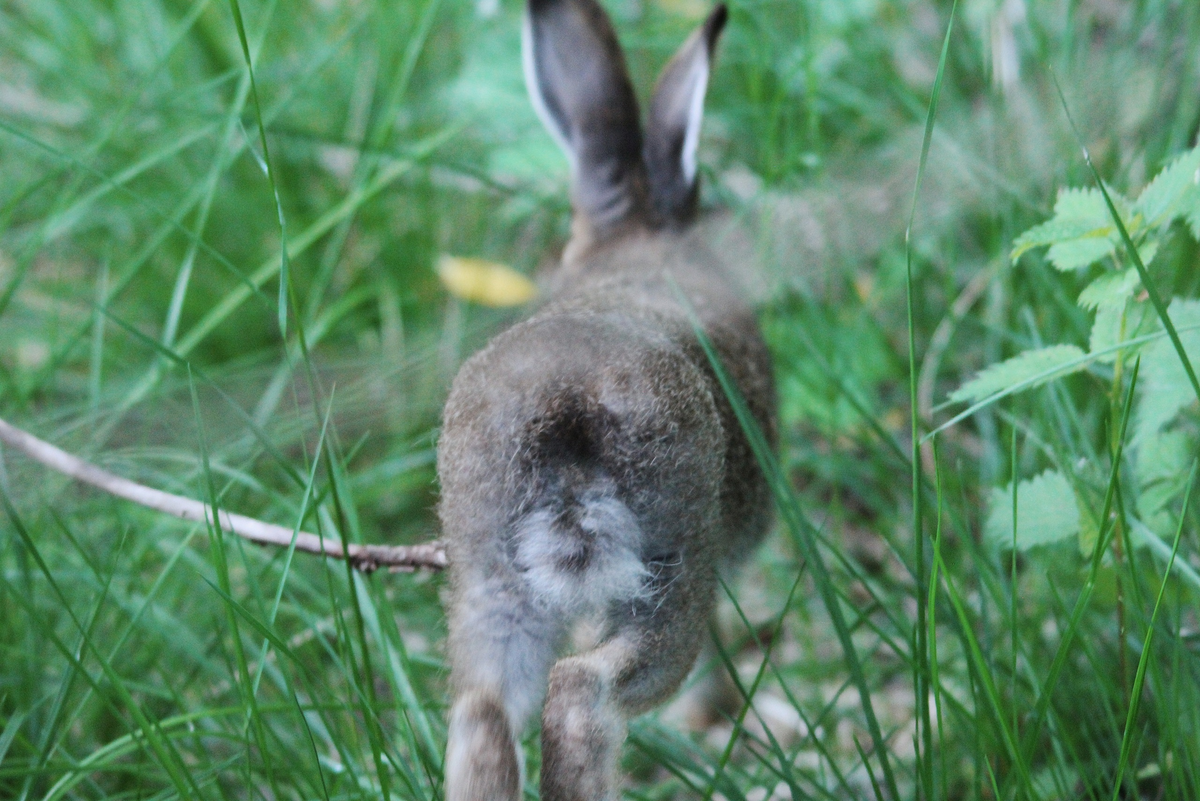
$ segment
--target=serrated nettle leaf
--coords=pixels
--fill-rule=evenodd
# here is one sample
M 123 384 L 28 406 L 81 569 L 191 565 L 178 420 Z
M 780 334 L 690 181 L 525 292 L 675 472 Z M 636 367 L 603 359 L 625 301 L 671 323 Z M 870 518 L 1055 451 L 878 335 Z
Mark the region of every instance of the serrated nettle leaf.
M 1170 508 L 1172 500 L 1182 495 L 1184 480 L 1180 479 L 1177 487 L 1168 487 L 1164 485 L 1159 485 L 1145 492 L 1139 502 L 1139 518 L 1150 531 L 1162 538 L 1169 539 L 1177 527 L 1177 519 L 1172 513 Z M 1147 544 L 1143 539 L 1137 538 L 1132 541 L 1138 546 L 1143 546 Z M 1153 506 L 1153 512 L 1142 511 L 1143 501 L 1149 506 Z M 1153 501 L 1147 500 L 1153 496 L 1157 498 Z
M 1118 233 L 1101 193 L 1096 189 L 1077 188 L 1060 191 L 1055 207 L 1055 214 L 1052 219 L 1028 230 L 1014 240 L 1012 255 L 1014 261 L 1031 248 L 1050 245 L 1048 257 L 1057 269 L 1066 271 L 1086 267 L 1113 253 L 1118 242 Z M 1110 195 L 1127 230 L 1136 239 L 1141 235 L 1143 228 L 1141 215 L 1133 213 L 1130 202 L 1118 193 L 1110 191 Z
M 1073 239 L 1052 244 L 1048 252 L 1048 258 L 1056 269 L 1066 272 L 1085 268 L 1113 254 L 1115 250 L 1115 242 L 1107 236 L 1098 236 Z
M 1135 453 L 1136 458 L 1135 475 L 1139 485 L 1143 487 L 1152 482 L 1166 478 L 1186 478 L 1191 459 L 1196 455 L 1194 439 L 1189 433 L 1181 430 L 1159 431 L 1147 437 L 1139 443 Z
M 1080 527 L 1080 515 L 1073 490 L 1065 477 L 1057 471 L 1047 471 L 1034 478 L 1019 482 L 1017 489 L 1017 515 L 1015 531 L 1016 548 L 1021 551 L 1040 545 L 1051 544 L 1068 538 L 1076 534 Z M 994 489 L 990 492 L 984 535 L 984 542 L 996 549 L 1011 548 L 1014 540 L 1013 511 L 1013 489 L 1011 484 L 1002 489 Z
M 1097 311 L 1089 341 L 1090 352 L 1096 353 L 1124 342 L 1154 331 L 1157 326 L 1158 321 L 1153 309 L 1148 303 L 1139 303 L 1127 299 L 1125 303 L 1119 306 L 1101 306 Z M 1100 362 L 1113 363 L 1117 360 L 1118 351 L 1114 351 L 1098 358 Z M 1128 361 L 1141 347 L 1132 346 L 1120 354 Z
M 1045 348 L 1025 351 L 1009 359 L 985 368 L 950 396 L 951 402 L 968 401 L 975 402 L 1001 391 L 1006 390 L 1023 382 L 1037 380 L 1028 389 L 1054 379 L 1083 369 L 1083 364 L 1072 364 L 1084 356 L 1083 350 L 1073 345 L 1053 345 Z
M 1106 306 L 1099 309 L 1094 320 L 1089 339 L 1089 349 L 1091 353 L 1096 353 L 1116 344 L 1123 339 L 1120 334 L 1120 330 L 1124 307 L 1110 307 Z M 1113 352 L 1099 357 L 1100 362 L 1112 363 L 1116 361 L 1117 353 Z
M 1102 194 L 1098 188 L 1080 188 L 1061 191 L 1055 205 L 1055 217 L 1092 220 L 1099 220 L 1102 225 L 1113 226 L 1111 214 Z M 1120 192 L 1108 186 L 1108 194 L 1122 221 L 1131 235 L 1141 230 L 1140 215 L 1134 210 L 1132 202 Z
M 1092 310 L 1102 307 L 1123 307 L 1127 301 L 1141 284 L 1137 269 L 1132 267 L 1120 272 L 1105 272 L 1092 281 L 1080 294 L 1077 301 L 1079 306 L 1085 309 Z
M 1135 476 L 1139 490 L 1137 508 L 1139 515 L 1151 530 L 1166 537 L 1173 532 L 1175 523 L 1169 507 L 1172 502 L 1182 494 L 1189 473 L 1188 468 L 1197 451 L 1197 445 L 1193 437 L 1183 431 L 1171 430 L 1150 435 L 1140 442 L 1136 450 Z
M 1137 410 L 1135 439 L 1139 442 L 1157 432 L 1187 406 L 1195 402 L 1195 394 L 1178 355 L 1169 339 L 1165 338 L 1149 343 L 1144 349 L 1139 380 L 1139 401 Z M 1200 300 L 1176 298 L 1168 307 L 1168 315 L 1178 332 L 1184 351 L 1193 363 L 1200 361 Z
M 1139 256 L 1144 267 L 1150 265 L 1159 251 L 1160 237 L 1152 237 L 1145 240 L 1137 246 Z
M 1143 215 L 1149 227 L 1167 224 L 1183 210 L 1183 202 L 1188 191 L 1200 184 L 1200 148 L 1195 148 L 1178 157 L 1162 170 L 1158 174 L 1143 191 L 1134 205 L 1134 211 Z
M 1055 217 L 1095 221 L 1097 226 L 1109 224 L 1111 221 L 1108 209 L 1101 192 L 1095 188 L 1066 188 L 1059 191 L 1054 208 Z M 1117 194 L 1110 192 L 1118 211 L 1123 211 L 1122 204 L 1117 203 Z M 1127 200 L 1124 205 L 1128 205 Z
M 1187 222 L 1194 239 L 1200 242 L 1200 184 L 1188 189 L 1180 203 L 1180 212 Z
M 1019 257 L 1032 248 L 1083 238 L 1109 237 L 1115 230 L 1110 218 L 1099 221 L 1056 217 L 1046 222 L 1029 229 L 1014 240 L 1011 260 L 1016 261 Z

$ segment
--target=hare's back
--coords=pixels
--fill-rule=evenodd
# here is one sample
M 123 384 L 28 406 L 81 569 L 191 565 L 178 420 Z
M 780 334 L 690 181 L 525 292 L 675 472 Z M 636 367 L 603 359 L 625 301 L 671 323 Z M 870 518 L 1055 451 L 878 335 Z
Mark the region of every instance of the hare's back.
M 719 500 L 724 520 L 723 534 L 730 562 L 738 562 L 766 534 L 773 507 L 764 475 L 733 404 L 740 403 L 773 451 L 777 437 L 777 404 L 770 356 L 751 309 L 741 299 L 712 258 L 679 258 L 682 248 L 667 248 L 653 257 L 670 265 L 664 268 L 639 263 L 635 255 L 646 251 L 639 246 L 632 255 L 615 251 L 618 258 L 593 261 L 592 269 L 554 299 L 543 314 L 572 314 L 584 310 L 638 323 L 664 336 L 703 376 L 722 427 L 724 478 Z M 730 381 L 729 388 L 723 385 L 713 360 Z M 712 348 L 707 353 L 696 333 L 701 332 Z

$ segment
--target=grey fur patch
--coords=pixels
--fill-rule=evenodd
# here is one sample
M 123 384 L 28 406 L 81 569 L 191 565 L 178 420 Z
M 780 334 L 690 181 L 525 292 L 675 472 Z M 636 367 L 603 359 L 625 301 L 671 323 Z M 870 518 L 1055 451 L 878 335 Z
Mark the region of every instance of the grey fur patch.
M 613 602 L 636 600 L 645 594 L 648 572 L 639 555 L 642 539 L 642 531 L 635 517 L 625 504 L 611 494 L 585 493 L 570 509 L 561 511 L 542 508 L 527 514 L 515 527 L 515 562 L 535 602 L 563 613 L 573 618 L 598 612 Z

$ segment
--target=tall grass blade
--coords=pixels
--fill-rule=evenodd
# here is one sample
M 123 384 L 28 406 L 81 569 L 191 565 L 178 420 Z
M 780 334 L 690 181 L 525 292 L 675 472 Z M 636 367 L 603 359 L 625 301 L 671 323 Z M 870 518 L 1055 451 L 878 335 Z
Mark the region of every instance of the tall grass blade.
M 1126 441 L 1126 435 L 1132 407 L 1133 393 L 1136 386 L 1140 363 L 1140 359 L 1135 362 L 1121 408 L 1120 425 L 1100 517 L 1101 524 L 1090 559 L 1088 573 L 1070 615 L 1068 623 L 1057 648 L 1049 671 L 1040 691 L 1024 737 L 1021 751 L 1025 759 L 1031 755 L 1045 721 L 1052 696 L 1067 661 L 1070 647 L 1076 636 L 1095 587 L 1103 555 L 1107 549 L 1113 529 L 1110 517 L 1118 487 L 1122 457 Z
M 912 233 L 934 128 L 958 2 L 954 0 L 950 11 L 926 117 L 920 156 L 910 212 L 905 232 L 905 272 L 911 442 L 911 493 L 917 611 L 914 627 L 913 683 L 917 709 L 918 732 L 916 754 L 921 782 L 921 796 L 930 801 L 934 792 L 932 766 L 933 745 L 929 704 L 929 679 L 928 624 L 925 607 L 929 581 L 926 563 L 923 505 L 920 427 L 918 396 L 918 371 L 916 353 L 916 324 L 913 305 L 915 286 L 912 245 Z
M 208 525 L 213 567 L 219 585 L 226 596 L 232 596 L 229 567 L 220 519 L 219 497 L 209 461 L 207 439 L 194 380 L 189 373 L 189 385 L 208 503 L 212 515 Z M 251 682 L 251 676 L 237 620 L 232 610 L 226 607 L 226 617 L 234 652 L 236 672 L 232 679 L 245 705 L 246 723 L 252 734 L 260 754 L 268 754 L 266 736 L 262 718 L 257 708 L 257 701 Z M 278 795 L 280 789 L 276 782 L 274 768 L 268 759 L 266 766 L 267 779 L 274 793 Z
M 132 716 L 137 729 L 169 778 L 177 793 L 185 799 L 203 797 L 198 785 L 168 740 L 162 737 L 155 726 L 134 699 L 125 681 L 102 655 L 96 645 L 87 635 L 87 629 L 72 611 L 68 600 L 18 514 L 6 489 L 0 483 L 0 500 L 27 553 L 31 556 L 70 619 L 82 636 L 84 645 L 97 661 L 108 684 L 106 689 L 100 688 L 98 682 L 83 666 L 80 657 L 67 647 L 53 630 L 48 628 L 44 634 L 78 673 L 86 678 L 94 689 L 98 689 L 120 720 L 121 707 Z M 38 613 L 30 598 L 15 590 L 4 577 L 4 582 L 14 600 L 36 620 Z
M 818 549 L 816 533 L 798 503 L 763 433 L 759 428 L 740 392 L 724 368 L 717 353 L 683 294 L 677 290 L 680 302 L 687 311 L 695 334 L 727 397 L 750 444 L 757 461 L 766 476 L 778 510 L 813 575 L 816 586 L 836 631 L 852 680 L 860 694 L 860 700 L 868 730 L 872 738 L 875 757 L 879 760 L 890 797 L 896 798 L 900 796 L 888 755 L 886 742 L 874 710 L 862 663 L 852 639 L 830 574 Z
M 273 195 L 280 237 L 280 252 L 278 306 L 278 322 L 281 336 L 286 337 L 288 301 L 289 293 L 289 260 L 287 244 L 288 240 L 286 222 L 275 173 L 272 163 L 250 48 L 247 37 L 239 0 L 229 0 L 240 45 L 250 82 L 250 90 L 262 152 L 261 163 Z M 263 23 L 264 35 L 268 25 Z
M 797 576 L 774 623 L 772 635 L 765 646 L 758 642 L 764 656 L 749 688 L 744 688 L 738 678 L 736 668 L 720 643 L 714 638 L 721 658 L 731 678 L 742 697 L 742 704 L 726 746 L 720 758 L 715 772 L 704 795 L 704 801 L 710 801 L 730 759 L 734 747 L 743 731 L 745 718 L 753 706 L 753 699 L 767 671 L 771 658 L 773 645 L 777 642 L 785 618 L 790 608 L 797 588 L 803 575 L 803 571 L 797 571 Z M 722 589 L 733 605 L 736 611 L 752 637 L 758 639 L 732 591 L 723 579 L 719 579 Z
M 1171 573 L 1171 567 L 1175 562 L 1189 508 L 1191 495 L 1197 472 L 1197 462 L 1194 461 L 1188 478 L 1178 525 L 1173 540 L 1170 557 L 1163 575 L 1147 627 L 1129 701 L 1119 755 L 1116 773 L 1113 783 L 1112 801 L 1119 801 L 1121 794 L 1124 777 L 1129 761 L 1134 734 L 1135 723 L 1140 705 L 1147 666 L 1151 658 L 1151 646 L 1163 598 Z

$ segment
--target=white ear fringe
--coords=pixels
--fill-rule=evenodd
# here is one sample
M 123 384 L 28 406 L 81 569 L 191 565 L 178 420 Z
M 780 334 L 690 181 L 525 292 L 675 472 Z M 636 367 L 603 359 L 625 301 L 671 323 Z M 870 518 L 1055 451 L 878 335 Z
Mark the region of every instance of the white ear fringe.
M 684 140 L 681 155 L 681 167 L 686 181 L 690 185 L 694 182 L 697 170 L 696 154 L 698 149 L 700 132 L 703 117 L 705 97 L 709 75 L 708 57 L 696 62 L 692 69 L 691 86 Z
M 576 175 L 576 156 L 568 138 L 569 134 L 560 128 L 558 122 L 551 113 L 542 95 L 541 82 L 538 76 L 534 47 L 533 25 L 531 16 L 527 8 L 524 14 L 522 29 L 522 65 L 526 88 L 533 108 L 547 131 L 563 151 L 568 160 L 572 176 Z

